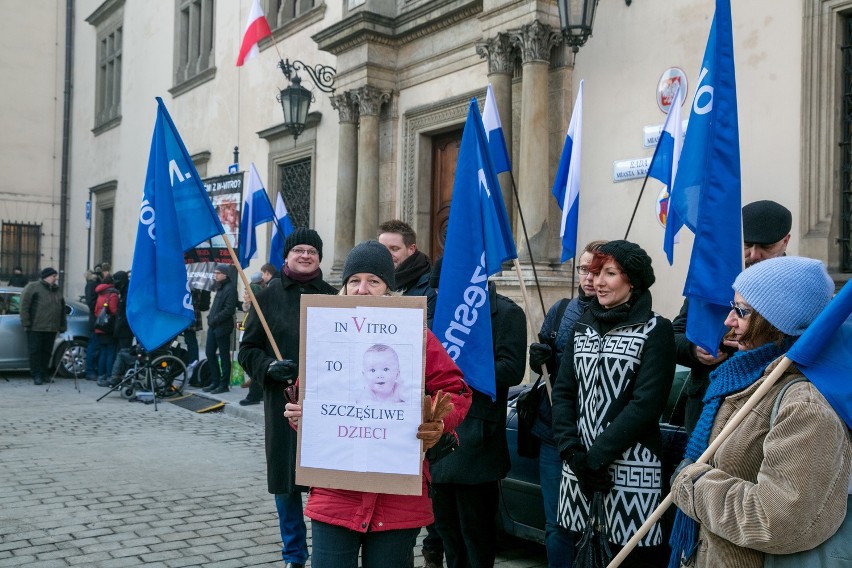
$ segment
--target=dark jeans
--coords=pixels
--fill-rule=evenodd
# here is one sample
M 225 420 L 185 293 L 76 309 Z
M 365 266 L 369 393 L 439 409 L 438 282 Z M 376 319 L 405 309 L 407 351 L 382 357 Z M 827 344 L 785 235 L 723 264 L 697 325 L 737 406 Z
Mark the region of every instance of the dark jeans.
M 94 332 L 93 326 L 90 330 L 90 336 L 87 344 L 86 361 L 86 375 L 89 377 L 97 377 L 98 373 L 100 346 L 99 335 Z
M 210 384 L 220 387 L 229 387 L 231 370 L 230 338 L 232 330 L 218 330 L 210 329 L 208 332 L 206 346 L 206 354 L 208 362 L 208 368 L 210 372 Z M 219 364 L 216 363 L 221 363 L 221 371 Z
M 312 550 L 311 561 L 313 568 L 357 568 L 359 549 L 362 556 L 362 568 L 409 568 L 419 528 L 360 533 L 341 527 L 312 520 Z
M 433 509 L 435 516 L 435 526 L 443 542 L 447 568 L 489 568 L 494 566 L 496 551 L 496 518 L 498 502 L 498 481 L 472 485 L 433 483 Z
M 188 358 L 188 364 L 198 360 L 199 356 L 199 347 L 196 331 L 184 330 L 183 335 L 186 346 Z
M 31 375 L 36 379 L 44 379 L 49 378 L 49 365 L 56 336 L 56 332 L 36 331 L 27 331 L 28 349 Z
M 288 562 L 304 564 L 308 559 L 307 533 L 306 524 L 304 518 L 301 492 L 295 491 L 287 494 L 275 494 L 275 499 L 279 520 L 279 525 L 282 542 L 282 558 L 284 562 Z
M 125 372 L 133 366 L 136 359 L 136 355 L 132 353 L 130 346 L 125 348 L 121 348 L 116 355 L 110 376 L 114 379 L 123 379 Z
M 97 373 L 98 379 L 104 379 L 109 378 L 116 358 L 117 342 L 113 336 L 101 335 L 98 339 L 99 347 Z
M 574 535 L 567 529 L 558 525 L 558 508 L 559 490 L 562 474 L 562 460 L 555 445 L 547 440 L 542 440 L 540 446 L 539 465 L 540 485 L 544 504 L 545 520 L 545 546 L 547 554 L 549 568 L 570 568 L 573 562 L 574 552 Z

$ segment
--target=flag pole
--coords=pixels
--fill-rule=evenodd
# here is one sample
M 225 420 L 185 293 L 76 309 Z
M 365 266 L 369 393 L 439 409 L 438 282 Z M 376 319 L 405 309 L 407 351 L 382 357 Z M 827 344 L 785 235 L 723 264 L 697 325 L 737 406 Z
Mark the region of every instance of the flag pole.
M 244 285 L 249 295 L 250 301 L 253 306 L 275 355 L 277 360 L 283 360 L 281 353 L 268 325 L 265 317 L 260 309 L 255 296 L 251 288 L 250 283 L 245 274 L 243 268 L 240 263 L 238 257 L 231 244 L 227 234 L 223 232 L 222 236 L 232 259 L 236 267 Z
M 526 227 L 518 192 L 514 177 L 513 172 L 509 171 L 510 176 L 512 183 L 513 194 L 517 203 L 519 218 L 521 222 L 522 230 L 528 253 L 530 257 L 530 264 L 532 268 L 543 316 L 547 312 L 543 300 L 541 289 Z M 517 260 L 515 258 L 515 266 L 518 276 L 523 294 L 526 303 L 528 301 L 523 280 Z
M 624 238 L 624 240 L 627 240 L 633 222 L 646 186 L 649 176 L 650 166 L 648 172 L 646 172 L 641 188 L 640 192 L 635 204 Z
M 513 264 L 519 280 L 520 289 L 525 302 L 528 306 L 529 299 L 525 284 L 521 274 L 520 266 L 517 258 L 513 258 Z M 546 368 L 543 364 L 539 372 L 543 375 L 548 398 L 552 401 L 552 387 L 548 378 L 548 373 Z M 527 320 L 527 325 L 533 330 L 540 329 L 541 325 L 536 326 L 532 315 L 531 310 L 523 310 Z
M 719 448 L 746 417 L 749 412 L 760 402 L 788 368 L 793 361 L 784 356 L 775 368 L 743 406 L 730 420 L 701 456 L 696 460 L 696 464 L 706 464 Z M 617 554 L 606 568 L 615 568 L 620 565 L 638 543 L 659 519 L 673 502 L 672 493 L 670 492 L 618 554 Z

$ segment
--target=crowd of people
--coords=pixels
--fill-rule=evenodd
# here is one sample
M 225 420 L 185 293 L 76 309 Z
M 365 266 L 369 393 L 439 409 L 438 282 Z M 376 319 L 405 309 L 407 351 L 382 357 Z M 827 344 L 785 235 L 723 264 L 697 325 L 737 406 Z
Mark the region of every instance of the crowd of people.
M 246 292 L 237 359 L 252 381 L 243 405 L 264 404 L 268 489 L 277 506 L 285 567 L 302 568 L 310 557 L 314 568 L 363 567 L 412 567 L 416 537 L 425 526 L 423 553 L 426 568 L 494 566 L 499 481 L 507 475 L 511 461 L 505 433 L 508 389 L 524 380 L 526 358 L 533 373 L 548 378 L 530 433 L 537 438 L 540 482 L 545 509 L 545 545 L 550 568 L 572 567 L 579 537 L 586 529 L 593 500 L 603 502 L 609 549 L 613 554 L 625 546 L 670 490 L 677 509 L 673 522 L 656 522 L 621 566 L 763 566 L 766 558 L 809 550 L 831 538 L 846 517 L 852 466 L 850 432 L 819 391 L 792 365 L 707 465 L 696 460 L 834 296 L 834 283 L 820 261 L 786 255 L 792 221 L 790 211 L 774 201 L 757 201 L 742 208 L 745 269 L 733 284 L 725 338 L 713 354 L 692 343 L 686 335 L 687 301 L 672 322 L 653 310 L 651 289 L 657 279 L 648 253 L 627 240 L 592 241 L 574 262 L 580 284 L 574 296 L 558 301 L 547 313 L 536 342 L 528 345 L 525 312 L 489 282 L 496 399 L 472 389 L 431 330 L 442 267 L 418 249 L 413 229 L 394 219 L 379 226 L 376 239 L 358 244 L 344 259 L 341 291 L 327 282 L 322 271 L 323 241 L 315 230 L 299 227 L 286 238 L 283 267 L 265 264 L 250 285 L 274 341 L 274 346 Z M 424 454 L 422 493 L 411 496 L 296 485 L 296 439 L 304 408 L 299 404 L 300 298 L 306 294 L 426 297 L 425 397 L 448 395 L 452 403 L 441 417 L 424 413 L 417 435 L 426 451 L 450 436 L 459 448 L 438 460 Z M 85 294 L 91 308 L 90 377 L 107 386 L 116 379 L 109 372 L 118 350 L 128 347 L 132 336 L 124 316 L 128 275 L 101 263 L 92 274 Z M 238 300 L 232 266 L 216 265 L 213 301 L 192 295 L 198 323 L 184 334 L 191 359 L 198 359 L 195 334 L 208 307 L 206 359 L 218 361 L 208 391 L 227 392 L 230 374 L 230 342 Z M 54 270 L 49 268 L 24 290 L 21 317 L 29 335 L 33 377 L 37 385 L 45 378 L 43 350 L 65 326 Z M 688 443 L 678 468 L 664 467 L 660 422 L 678 363 L 691 369 L 681 393 Z M 399 389 L 399 355 L 385 344 L 375 344 L 363 355 L 364 396 L 372 400 L 405 401 Z M 95 328 L 102 309 L 116 316 L 110 332 Z M 313 521 L 309 551 L 305 515 Z

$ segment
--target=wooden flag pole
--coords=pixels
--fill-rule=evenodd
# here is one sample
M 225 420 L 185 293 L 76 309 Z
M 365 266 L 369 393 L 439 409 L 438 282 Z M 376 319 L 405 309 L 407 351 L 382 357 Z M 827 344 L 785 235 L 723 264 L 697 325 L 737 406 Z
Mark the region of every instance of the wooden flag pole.
M 521 272 L 520 266 L 516 257 L 513 261 L 514 267 L 519 280 L 520 289 L 525 302 L 525 306 L 529 306 L 529 299 L 528 294 Z M 546 367 L 543 364 L 540 373 L 543 377 L 548 397 L 552 402 L 552 387 L 549 380 Z M 536 325 L 536 322 L 533 321 L 533 317 L 530 309 L 524 309 L 527 321 L 527 325 L 533 330 L 541 329 L 541 324 Z
M 248 292 L 251 303 L 262 325 L 277 360 L 284 360 L 273 336 L 264 315 L 260 309 L 255 296 L 251 288 L 250 283 L 229 240 L 228 235 L 223 233 L 223 238 L 231 257 Z
M 754 407 L 760 402 L 788 368 L 792 361 L 785 356 L 760 386 L 737 413 L 731 418 L 718 435 L 695 463 L 702 464 L 709 460 Z M 673 502 L 672 493 L 669 493 L 619 553 L 611 561 L 607 568 L 615 568 L 620 565 L 638 543 L 659 519 Z

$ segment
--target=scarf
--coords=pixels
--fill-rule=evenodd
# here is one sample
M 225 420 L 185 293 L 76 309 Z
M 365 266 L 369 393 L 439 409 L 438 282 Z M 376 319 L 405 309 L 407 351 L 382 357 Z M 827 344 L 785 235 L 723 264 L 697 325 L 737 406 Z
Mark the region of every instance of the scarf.
M 318 268 L 314 271 L 307 274 L 294 272 L 285 264 L 282 269 L 283 274 L 293 281 L 304 284 L 318 277 L 322 277 L 322 272 L 320 268 Z
M 428 256 L 420 251 L 416 251 L 399 265 L 395 272 L 395 278 L 397 290 L 405 291 L 412 287 L 419 279 L 424 274 L 431 270 L 431 264 Z
M 746 389 L 762 376 L 767 366 L 787 351 L 793 342 L 788 340 L 783 342 L 780 346 L 772 342 L 752 350 L 739 352 L 720 365 L 709 377 L 710 383 L 704 398 L 704 408 L 685 449 L 684 457 L 691 460 L 697 460 L 709 446 L 710 436 L 715 418 L 723 400 L 729 395 Z M 678 509 L 676 515 L 670 541 L 672 552 L 669 563 L 669 568 L 679 568 L 682 555 L 689 559 L 694 553 L 698 543 L 698 523 Z

